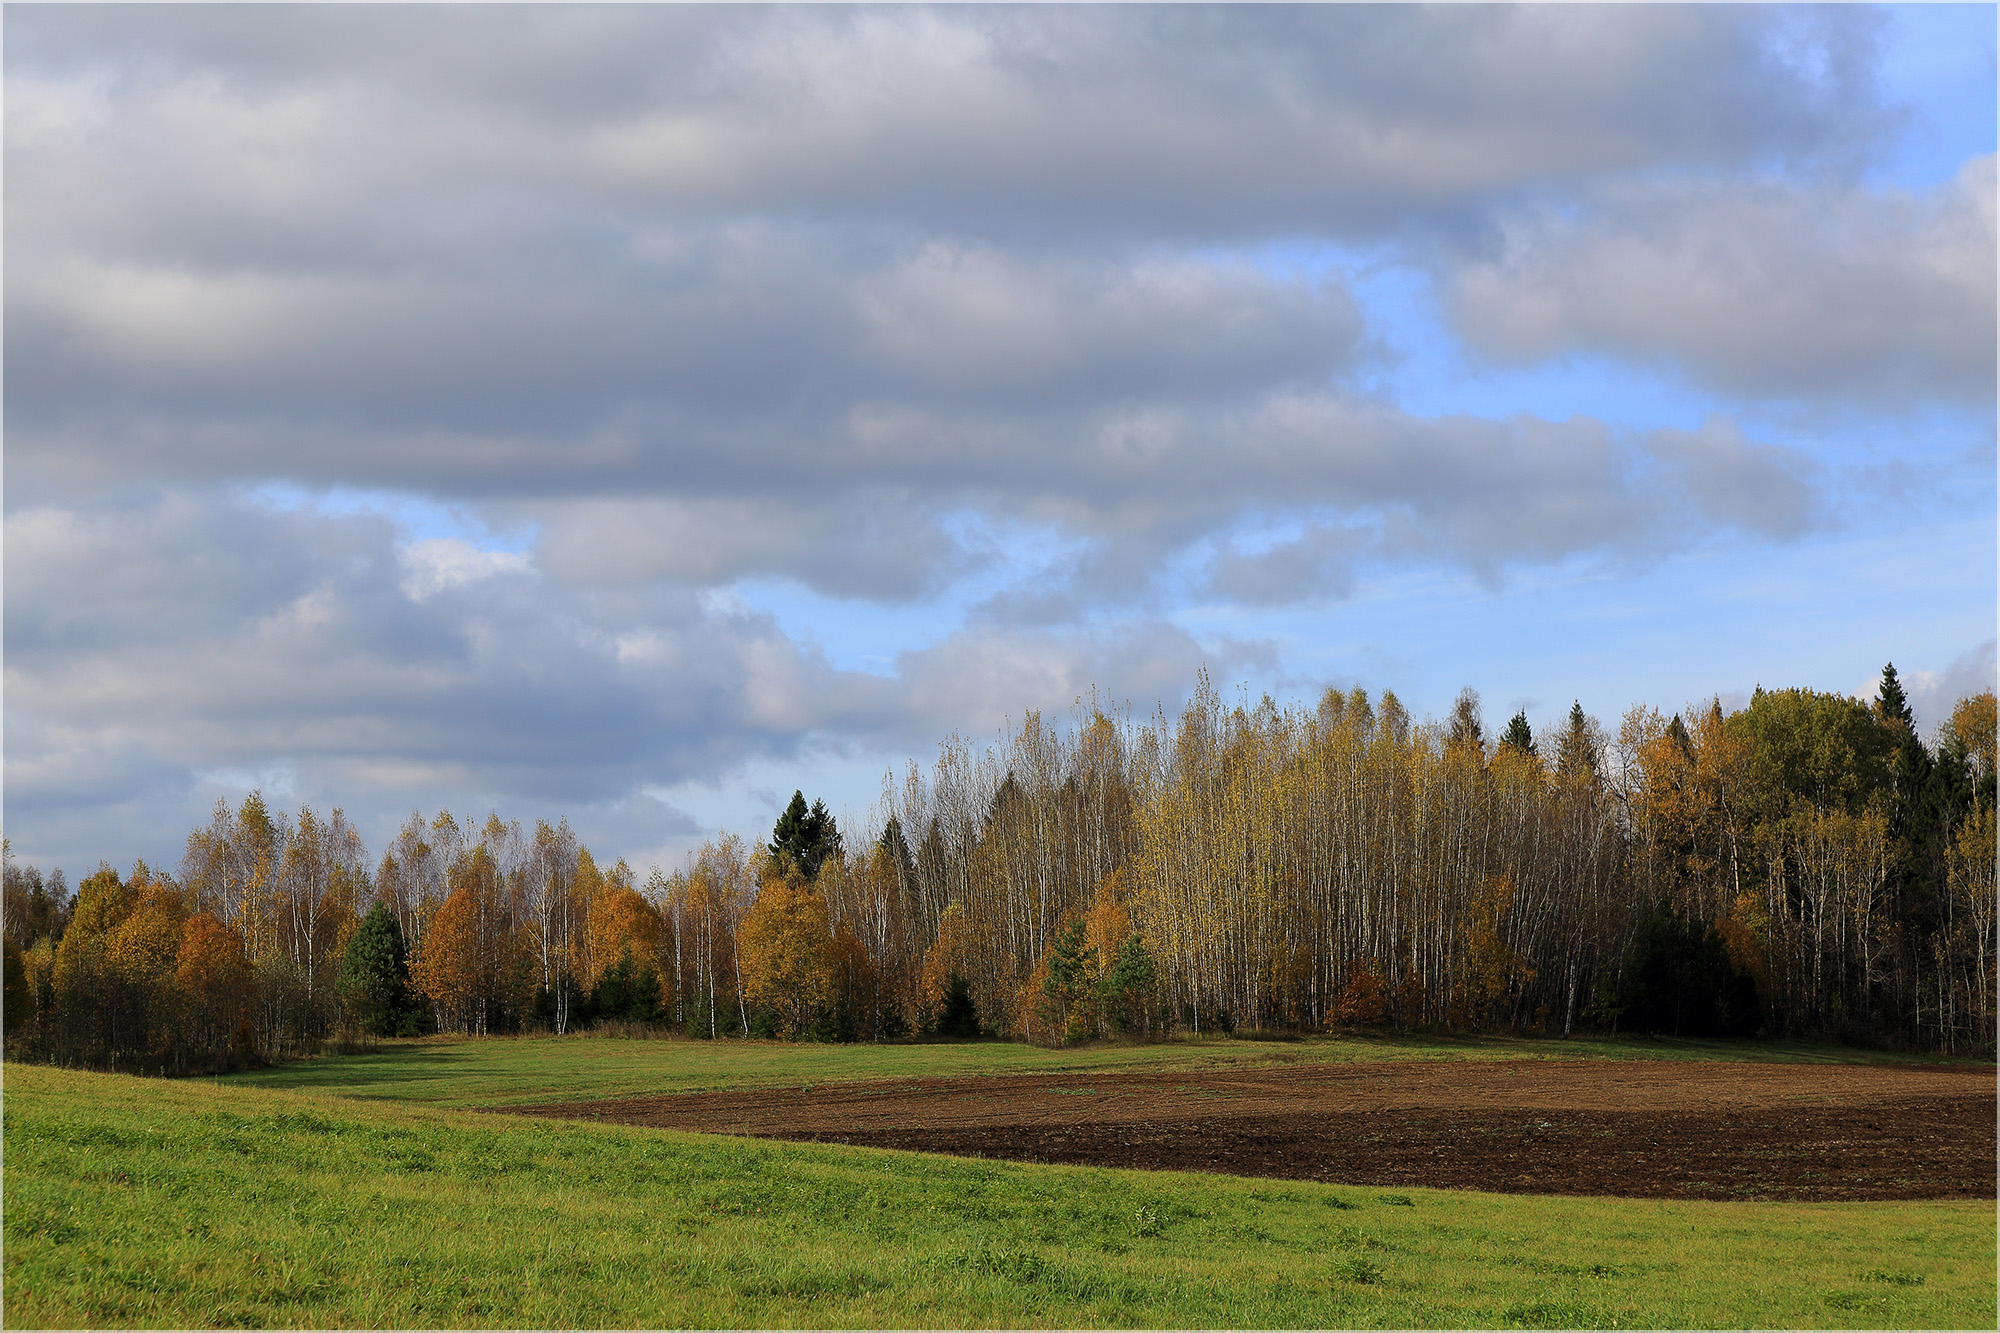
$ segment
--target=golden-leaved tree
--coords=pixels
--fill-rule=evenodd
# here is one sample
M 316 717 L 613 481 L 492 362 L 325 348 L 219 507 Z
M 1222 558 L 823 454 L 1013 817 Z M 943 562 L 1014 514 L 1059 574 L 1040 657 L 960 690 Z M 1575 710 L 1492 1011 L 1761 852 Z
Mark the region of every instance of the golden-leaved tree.
M 821 1008 L 831 999 L 831 935 L 825 899 L 795 871 L 765 882 L 740 928 L 738 945 L 745 988 L 751 1004 L 768 1006 L 778 1017 L 782 1033 L 792 1037 L 812 1032 Z

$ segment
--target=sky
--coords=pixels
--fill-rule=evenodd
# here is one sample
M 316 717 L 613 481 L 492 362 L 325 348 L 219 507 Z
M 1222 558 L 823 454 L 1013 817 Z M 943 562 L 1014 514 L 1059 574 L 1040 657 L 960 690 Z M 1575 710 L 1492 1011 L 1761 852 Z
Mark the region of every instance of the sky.
M 16 860 L 85 874 L 101 860 L 171 865 L 217 799 L 344 809 L 377 851 L 412 811 L 569 820 L 601 859 L 668 866 L 720 829 L 760 837 L 795 788 L 865 829 L 887 772 L 1089 698 L 1140 717 L 1179 708 L 1204 669 L 1226 698 L 1313 702 L 1325 687 L 1391 689 L 1421 718 L 1475 687 L 1494 731 L 1518 708 L 1542 731 L 1579 703 L 1596 718 L 1791 685 L 1867 696 L 1893 660 L 1927 730 L 1995 677 L 1995 10 L 1991 5 L 1862 7 L 149 7 L 8 5 L 5 11 L 4 823 Z

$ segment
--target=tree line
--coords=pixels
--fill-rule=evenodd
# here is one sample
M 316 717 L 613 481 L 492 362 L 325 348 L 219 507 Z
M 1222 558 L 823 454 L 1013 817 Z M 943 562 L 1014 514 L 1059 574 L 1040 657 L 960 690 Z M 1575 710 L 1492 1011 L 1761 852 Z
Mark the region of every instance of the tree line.
M 175 1072 L 284 1058 L 364 1035 L 575 1030 L 621 1024 L 697 1035 L 876 1040 L 931 1032 L 1061 1043 L 1095 1036 L 1364 1027 L 1799 1036 L 1952 1051 L 1992 1051 L 1995 1019 L 1995 703 L 1991 692 L 1964 699 L 1927 745 L 1890 666 L 1872 703 L 1803 689 L 1761 690 L 1733 714 L 1714 700 L 1670 716 L 1637 705 L 1610 732 L 1576 706 L 1554 736 L 1537 737 L 1521 713 L 1490 739 L 1477 694 L 1465 690 L 1445 719 L 1417 724 L 1392 692 L 1328 691 L 1315 705 L 1225 704 L 1203 677 L 1184 710 L 1138 722 L 1083 705 L 1067 728 L 1032 713 L 989 747 L 947 741 L 935 764 L 888 783 L 865 836 L 851 846 L 825 806 L 796 793 L 765 844 L 720 835 L 671 872 L 600 866 L 567 825 L 412 816 L 373 865 L 342 812 L 284 817 L 254 793 L 189 835 L 177 871 L 101 868 L 77 887 L 7 860 L 5 911 L 7 1040 L 17 1056 Z

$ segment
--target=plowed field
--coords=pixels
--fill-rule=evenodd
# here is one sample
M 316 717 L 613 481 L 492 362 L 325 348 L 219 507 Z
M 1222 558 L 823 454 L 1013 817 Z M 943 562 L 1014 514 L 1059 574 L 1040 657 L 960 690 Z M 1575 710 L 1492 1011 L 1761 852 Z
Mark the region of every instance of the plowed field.
M 1051 1163 L 1211 1172 L 1374 1186 L 1420 1186 L 1531 1193 L 1729 1199 L 1845 1200 L 1996 1197 L 1995 1073 L 1991 1068 L 1561 1060 L 1294 1065 L 1224 1073 L 1049 1075 L 827 1084 L 814 1087 L 680 1094 L 509 1108 L 524 1114 Z

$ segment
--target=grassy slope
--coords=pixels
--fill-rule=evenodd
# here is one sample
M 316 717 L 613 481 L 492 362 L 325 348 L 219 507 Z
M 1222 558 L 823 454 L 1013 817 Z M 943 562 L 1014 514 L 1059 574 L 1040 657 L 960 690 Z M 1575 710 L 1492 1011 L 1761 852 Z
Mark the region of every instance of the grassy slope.
M 1992 1204 L 1811 1205 L 1644 1202 L 1364 1189 L 960 1160 L 545 1121 L 248 1086 L 158 1081 L 9 1065 L 5 1085 L 5 1322 L 9 1327 L 67 1325 L 909 1325 L 1492 1326 L 1508 1325 L 1992 1327 L 1995 1316 Z M 718 1052 L 758 1051 L 776 1082 L 819 1070 L 825 1049 L 730 1048 L 678 1052 L 630 1042 L 658 1070 L 701 1054 L 708 1077 L 748 1081 L 754 1062 L 716 1072 Z M 496 1065 L 552 1058 L 548 1044 L 491 1042 L 467 1057 L 493 1092 L 505 1086 Z M 390 1096 L 390 1084 L 333 1061 L 281 1074 Z M 400 1088 L 439 1100 L 462 1094 L 404 1072 Z M 592 1086 L 614 1091 L 629 1068 Z
M 1708 1059 L 1816 1062 L 1905 1062 L 1917 1059 L 1820 1046 L 1655 1040 L 1606 1042 L 1507 1038 L 1341 1037 L 1282 1042 L 1209 1039 L 1150 1045 L 1100 1045 L 1057 1051 L 1011 1043 L 832 1046 L 804 1043 L 619 1040 L 595 1036 L 469 1041 L 446 1039 L 385 1043 L 378 1053 L 304 1062 L 227 1077 L 226 1084 L 327 1092 L 352 1097 L 471 1108 L 646 1094 L 855 1080 L 1074 1071 L 1222 1069 L 1293 1062 L 1417 1059 L 1515 1059 L 1530 1058 Z

